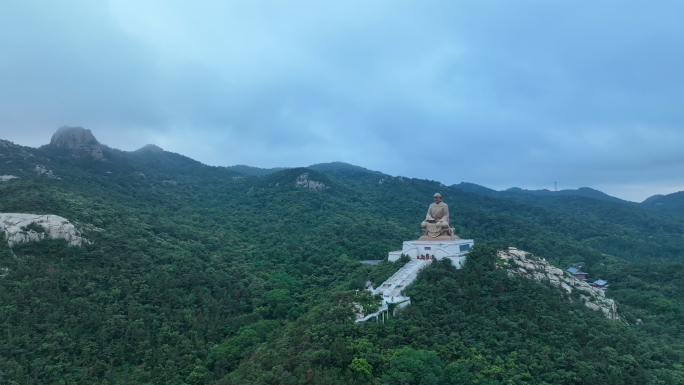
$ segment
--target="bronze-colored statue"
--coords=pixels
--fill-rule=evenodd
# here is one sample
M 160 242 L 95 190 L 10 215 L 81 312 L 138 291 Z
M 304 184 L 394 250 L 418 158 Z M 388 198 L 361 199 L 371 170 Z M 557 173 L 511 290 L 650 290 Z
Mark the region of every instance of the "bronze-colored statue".
M 426 237 L 435 238 L 442 236 L 448 236 L 450 237 L 454 235 L 454 230 L 451 226 L 449 216 L 448 205 L 442 201 L 441 194 L 437 193 L 434 196 L 434 202 L 429 207 L 425 221 L 422 222 L 421 226 L 424 236 L 420 238 L 422 239 Z

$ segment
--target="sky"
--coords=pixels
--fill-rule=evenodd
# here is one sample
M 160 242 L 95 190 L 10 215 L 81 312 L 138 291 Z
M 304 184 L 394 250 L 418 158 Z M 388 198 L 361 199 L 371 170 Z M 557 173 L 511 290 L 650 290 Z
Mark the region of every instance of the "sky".
M 626 200 L 641 201 L 650 196 L 684 190 L 684 26 L 684 1 L 495 0 L 253 1 L 205 0 L 63 1 L 7 0 L 0 2 L 0 138 L 33 148 L 46 144 L 59 126 L 85 126 L 103 144 L 123 150 L 134 150 L 150 143 L 214 166 L 294 167 L 338 160 L 397 176 L 436 180 L 448 185 L 465 181 L 493 188 L 560 189 L 591 187 Z

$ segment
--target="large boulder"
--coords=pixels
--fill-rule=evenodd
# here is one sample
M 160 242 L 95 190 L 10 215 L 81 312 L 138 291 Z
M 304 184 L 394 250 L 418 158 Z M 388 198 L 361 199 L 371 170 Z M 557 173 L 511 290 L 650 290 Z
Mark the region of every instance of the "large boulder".
M 82 127 L 76 127 L 62 126 L 52 136 L 50 144 L 57 147 L 69 150 L 76 156 L 83 157 L 90 157 L 96 160 L 101 160 L 103 156 L 100 144 L 89 129 L 85 129 Z
M 40 240 L 46 238 L 62 238 L 66 240 L 70 246 L 78 246 L 91 243 L 91 242 L 81 237 L 79 231 L 66 219 L 60 216 L 54 215 L 43 215 L 16 213 L 0 213 L 0 231 L 4 231 L 10 247 L 17 243 L 23 243 Z

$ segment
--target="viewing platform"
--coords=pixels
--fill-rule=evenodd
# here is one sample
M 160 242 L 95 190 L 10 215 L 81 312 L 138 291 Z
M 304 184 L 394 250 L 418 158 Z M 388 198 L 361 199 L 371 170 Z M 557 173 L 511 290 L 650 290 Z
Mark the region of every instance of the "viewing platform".
M 422 256 L 434 256 L 434 260 L 440 260 L 444 258 L 449 258 L 455 267 L 461 268 L 466 259 L 465 255 L 475 243 L 472 239 L 461 239 L 457 237 L 452 237 L 452 239 L 436 240 L 416 240 L 403 242 L 402 250 L 390 252 L 388 257 L 389 261 L 395 261 L 399 260 L 402 254 L 407 255 L 413 259 L 417 259 Z

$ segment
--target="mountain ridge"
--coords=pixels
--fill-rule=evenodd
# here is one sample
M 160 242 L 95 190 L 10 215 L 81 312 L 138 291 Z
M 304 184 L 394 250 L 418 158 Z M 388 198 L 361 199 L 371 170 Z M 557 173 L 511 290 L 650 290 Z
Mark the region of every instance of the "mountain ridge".
M 579 196 L 615 202 L 627 203 L 627 201 L 614 197 L 604 193 L 598 190 L 587 187 L 581 187 L 577 189 L 569 189 L 553 191 L 547 189 L 535 190 L 527 190 L 516 187 L 508 188 L 504 192 L 535 195 L 556 196 L 568 195 L 575 196 Z

